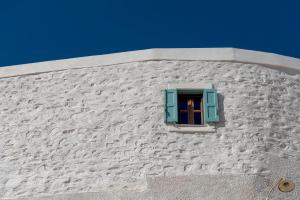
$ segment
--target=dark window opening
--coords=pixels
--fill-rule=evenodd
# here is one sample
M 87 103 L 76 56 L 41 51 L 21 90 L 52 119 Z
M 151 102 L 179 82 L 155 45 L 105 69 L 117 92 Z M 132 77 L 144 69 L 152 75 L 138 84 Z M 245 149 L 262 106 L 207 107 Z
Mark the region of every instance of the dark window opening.
M 202 94 L 196 94 L 198 95 L 192 94 L 179 94 L 178 97 L 178 108 L 179 124 L 204 125 L 203 114 L 203 98 Z

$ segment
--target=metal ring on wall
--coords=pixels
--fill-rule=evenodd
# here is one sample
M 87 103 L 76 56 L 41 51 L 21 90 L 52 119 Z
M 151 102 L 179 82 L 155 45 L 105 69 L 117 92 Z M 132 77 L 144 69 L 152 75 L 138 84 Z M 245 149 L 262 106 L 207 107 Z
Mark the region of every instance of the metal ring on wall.
M 281 180 L 278 186 L 278 189 L 282 192 L 290 192 L 294 190 L 295 186 L 295 183 L 294 185 L 293 181 L 286 179 L 282 179 L 284 180 Z

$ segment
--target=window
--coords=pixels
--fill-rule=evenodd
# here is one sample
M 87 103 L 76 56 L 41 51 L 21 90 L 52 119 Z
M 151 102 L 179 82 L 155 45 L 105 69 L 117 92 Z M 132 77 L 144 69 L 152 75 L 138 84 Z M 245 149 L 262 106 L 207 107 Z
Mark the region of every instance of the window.
M 165 92 L 165 122 L 168 123 L 187 125 L 205 125 L 212 122 L 219 122 L 218 108 L 218 104 L 217 91 L 213 89 L 205 89 L 201 90 L 193 89 L 183 89 L 185 90 L 177 89 L 166 89 Z

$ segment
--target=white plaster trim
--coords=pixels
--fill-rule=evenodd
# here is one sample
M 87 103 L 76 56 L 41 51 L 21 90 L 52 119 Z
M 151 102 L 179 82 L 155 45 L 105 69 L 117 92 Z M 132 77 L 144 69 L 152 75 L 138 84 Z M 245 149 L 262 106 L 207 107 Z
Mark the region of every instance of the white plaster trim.
M 173 89 L 179 89 L 177 90 L 184 89 L 212 89 L 213 87 L 213 85 L 209 83 L 181 83 L 179 84 L 169 84 L 164 88 Z
M 180 90 L 197 89 L 212 89 L 213 87 L 214 86 L 210 83 L 178 83 L 180 84 L 176 83 L 176 84 L 171 83 L 169 84 L 160 84 L 159 87 L 161 91 L 164 91 L 166 89 L 176 89 Z
M 125 63 L 146 61 L 155 60 L 193 60 L 216 61 L 238 62 L 258 64 L 292 74 L 300 74 L 300 59 L 279 55 L 277 54 L 246 50 L 231 48 L 186 48 L 181 49 L 151 49 L 109 54 L 105 55 L 92 56 L 50 61 L 35 63 L 2 67 L 0 69 L 0 77 L 7 77 L 24 75 L 29 74 L 34 74 L 77 68 L 82 68 L 98 66 L 111 65 Z
M 168 131 L 171 132 L 175 132 L 192 133 L 198 133 L 211 132 L 215 132 L 216 130 L 215 125 L 211 124 L 207 125 L 198 126 L 194 125 L 168 125 Z

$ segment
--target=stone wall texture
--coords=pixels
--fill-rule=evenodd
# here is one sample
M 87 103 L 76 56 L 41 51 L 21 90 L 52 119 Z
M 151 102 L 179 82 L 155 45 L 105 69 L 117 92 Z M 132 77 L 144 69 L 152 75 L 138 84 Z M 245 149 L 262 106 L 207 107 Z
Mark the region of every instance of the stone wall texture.
M 147 178 L 163 177 L 234 174 L 255 175 L 275 178 L 287 175 L 300 186 L 300 172 L 287 173 L 294 167 L 290 164 L 280 175 L 270 162 L 270 156 L 289 162 L 299 162 L 300 155 L 300 75 L 291 75 L 257 65 L 225 62 L 199 61 L 148 61 L 115 65 L 57 71 L 32 75 L 26 75 L 0 79 L 0 198 L 14 198 L 56 194 L 118 190 L 126 190 L 143 191 L 147 189 Z M 221 122 L 216 124 L 216 131 L 212 133 L 183 133 L 169 132 L 164 122 L 163 87 L 170 83 L 210 83 L 218 90 Z

